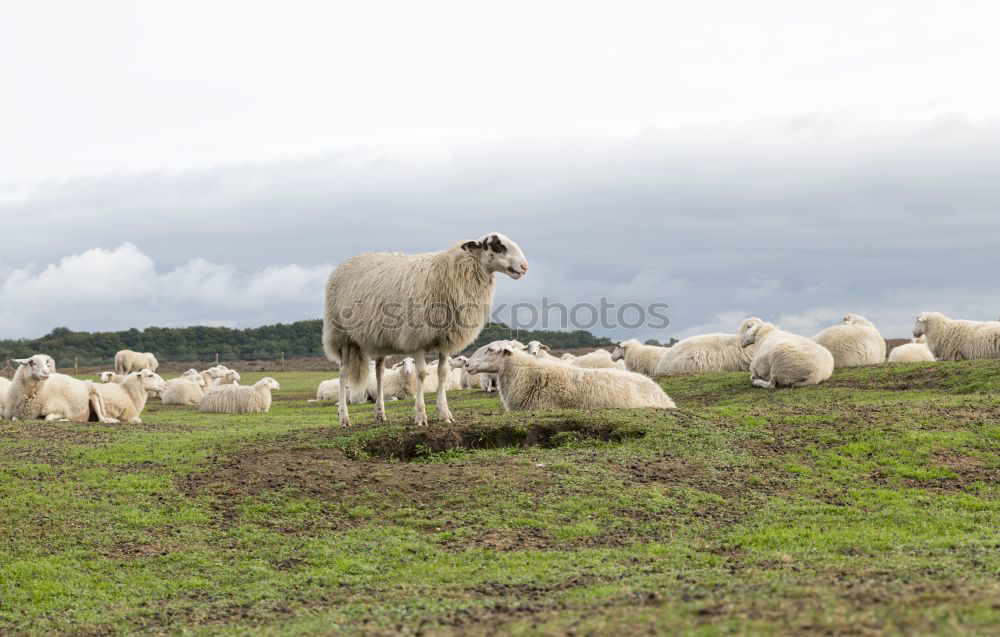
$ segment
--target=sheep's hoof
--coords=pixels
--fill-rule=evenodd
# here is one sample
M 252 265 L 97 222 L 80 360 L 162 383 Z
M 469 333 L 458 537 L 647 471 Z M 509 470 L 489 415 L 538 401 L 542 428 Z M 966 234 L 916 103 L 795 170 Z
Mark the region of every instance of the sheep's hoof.
M 442 422 L 453 424 L 455 421 L 450 411 L 447 408 L 443 410 L 439 409 L 438 412 L 438 419 Z
M 380 412 L 376 412 L 375 417 L 375 423 L 378 424 L 385 424 L 386 422 L 386 418 L 384 413 Z
M 350 420 L 346 419 L 341 419 L 340 424 L 341 428 L 346 428 L 351 426 Z
M 416 415 L 414 422 L 414 426 L 421 427 L 429 425 L 428 420 L 426 414 Z

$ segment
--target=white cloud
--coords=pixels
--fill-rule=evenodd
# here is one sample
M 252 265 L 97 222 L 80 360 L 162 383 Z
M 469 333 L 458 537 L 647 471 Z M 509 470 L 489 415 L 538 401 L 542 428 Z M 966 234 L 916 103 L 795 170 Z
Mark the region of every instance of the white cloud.
M 94 248 L 43 266 L 29 266 L 9 270 L 0 280 L 0 320 L 4 337 L 34 337 L 59 325 L 78 330 L 99 331 L 156 325 L 207 325 L 250 326 L 272 321 L 287 321 L 321 316 L 323 287 L 331 266 L 304 267 L 294 264 L 269 267 L 245 274 L 232 265 L 214 263 L 202 258 L 193 259 L 167 272 L 159 272 L 153 260 L 132 243 L 125 243 L 113 249 Z M 216 315 L 211 319 L 198 319 L 206 315 Z

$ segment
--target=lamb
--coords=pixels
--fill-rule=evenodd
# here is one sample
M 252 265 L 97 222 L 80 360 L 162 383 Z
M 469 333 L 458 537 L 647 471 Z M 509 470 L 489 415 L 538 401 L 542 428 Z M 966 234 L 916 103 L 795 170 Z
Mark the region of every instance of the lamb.
M 888 357 L 888 362 L 893 363 L 905 363 L 930 362 L 935 360 L 934 356 L 926 344 L 926 336 L 921 336 L 916 338 L 910 343 L 903 344 L 892 349 Z
M 915 339 L 926 335 L 926 343 L 936 360 L 966 360 L 1000 358 L 1000 323 L 992 321 L 953 320 L 938 312 L 923 312 L 917 317 L 913 332 Z
M 101 383 L 116 383 L 120 384 L 126 379 L 126 375 L 122 375 L 112 371 L 104 371 L 98 374 Z
M 155 372 L 159 365 L 157 360 L 153 354 L 148 352 L 141 353 L 126 349 L 116 353 L 115 360 L 115 369 L 118 374 L 124 375 L 145 369 Z
M 264 377 L 251 386 L 229 385 L 215 387 L 205 395 L 200 404 L 200 413 L 223 413 L 232 414 L 255 413 L 268 413 L 272 402 L 271 391 L 280 389 L 279 383 L 271 377 Z
M 130 424 L 142 424 L 140 416 L 147 402 L 150 393 L 164 392 L 167 388 L 166 382 L 156 373 L 147 369 L 130 373 L 122 383 L 103 383 L 99 384 L 89 383 L 91 409 L 101 423 L 116 424 L 124 420 Z
M 757 317 L 750 317 L 742 323 L 738 332 L 742 346 L 757 345 L 750 364 L 751 382 L 754 386 L 766 388 L 783 387 L 798 387 L 816 384 L 830 377 L 834 368 L 834 359 L 829 350 L 808 338 L 781 330 Z
M 630 371 L 637 372 L 649 376 L 656 375 L 660 359 L 668 352 L 669 348 L 657 346 L 644 345 L 635 339 L 629 339 L 618 344 L 612 353 L 612 361 L 624 360 L 626 368 Z
M 686 338 L 669 347 L 658 363 L 657 373 L 700 373 L 716 371 L 745 371 L 750 369 L 750 363 L 756 346 L 741 347 L 738 335 L 734 333 L 711 333 Z
M 656 383 L 641 374 L 615 369 L 580 369 L 557 362 L 537 358 L 499 341 L 480 349 L 469 360 L 467 367 L 471 373 L 497 373 L 499 377 L 500 397 L 505 409 L 509 411 L 568 408 L 594 409 L 599 408 L 645 408 L 674 409 L 675 404 Z
M 206 389 L 204 378 L 195 370 L 189 370 L 179 378 L 166 381 L 166 387 L 161 395 L 161 402 L 165 405 L 196 405 L 200 404 Z
M 844 316 L 840 324 L 829 327 L 816 334 L 812 340 L 828 349 L 833 356 L 835 368 L 880 364 L 886 361 L 886 342 L 875 326 L 863 316 L 851 313 Z
M 475 241 L 458 242 L 442 252 L 416 255 L 378 253 L 356 256 L 338 266 L 327 281 L 323 331 L 324 352 L 341 367 L 339 417 L 342 428 L 350 425 L 346 396 L 350 386 L 364 384 L 369 358 L 375 357 L 376 393 L 375 421 L 385 422 L 383 379 L 385 357 L 392 354 L 409 354 L 415 358 L 418 384 L 414 410 L 415 425 L 428 424 L 423 394 L 423 383 L 426 376 L 425 351 L 438 351 L 438 382 L 443 385 L 450 369 L 449 356 L 470 344 L 481 331 L 487 318 L 495 289 L 494 273 L 501 272 L 516 280 L 528 271 L 527 261 L 518 245 L 502 234 L 492 232 Z M 437 417 L 444 422 L 455 422 L 447 403 L 447 388 L 437 393 Z
M 50 371 L 49 357 L 42 355 L 35 355 L 29 358 L 11 360 L 19 366 L 6 396 L 5 417 L 9 419 L 31 420 L 36 419 L 87 422 L 91 417 L 90 393 L 88 384 L 72 377 Z
M 3 418 L 7 399 L 7 394 L 12 384 L 10 380 L 4 377 L 0 377 L 0 418 Z

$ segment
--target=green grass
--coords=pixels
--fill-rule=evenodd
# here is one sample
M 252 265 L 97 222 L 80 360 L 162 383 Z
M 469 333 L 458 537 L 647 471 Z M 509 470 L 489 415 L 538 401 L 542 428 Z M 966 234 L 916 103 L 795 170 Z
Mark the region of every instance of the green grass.
M 571 411 L 505 414 L 495 398 L 472 390 L 451 394 L 458 425 L 411 429 L 412 400 L 388 404 L 391 425 L 374 427 L 371 405 L 351 406 L 354 429 L 340 430 L 333 404 L 305 402 L 328 372 L 271 373 L 283 386 L 269 415 L 205 416 L 192 409 L 150 404 L 141 426 L 0 421 L 0 634 L 454 634 L 811 634 L 986 634 L 1000 629 L 1000 362 L 965 362 L 844 370 L 819 387 L 772 391 L 750 388 L 746 373 L 660 378 L 680 408 L 670 413 L 644 410 Z M 264 375 L 246 373 L 245 384 Z

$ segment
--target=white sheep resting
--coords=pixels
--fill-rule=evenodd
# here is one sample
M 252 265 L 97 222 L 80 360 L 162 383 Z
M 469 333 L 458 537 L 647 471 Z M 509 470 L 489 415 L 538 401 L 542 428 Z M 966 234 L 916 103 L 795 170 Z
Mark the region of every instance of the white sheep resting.
M 469 358 L 465 356 L 458 356 L 451 359 L 450 364 L 454 371 L 458 372 L 458 384 L 460 389 L 480 389 L 482 386 L 482 375 L 476 374 L 471 374 L 464 368 Z
M 926 343 L 936 360 L 967 360 L 1000 358 L 1000 321 L 976 321 L 951 319 L 941 313 L 933 312 L 923 312 L 917 317 L 913 332 L 915 339 L 926 335 Z
M 522 349 L 531 355 L 541 359 L 565 364 L 580 368 L 593 369 L 607 368 L 625 370 L 626 366 L 624 360 L 613 360 L 611 353 L 603 349 L 599 349 L 580 356 L 571 356 L 556 357 L 550 354 L 550 347 L 536 340 L 532 340 Z
M 91 416 L 89 384 L 63 374 L 50 372 L 48 357 L 44 355 L 35 355 L 29 358 L 12 360 L 19 365 L 13 381 L 8 390 L 4 416 L 9 419 L 31 420 L 36 419 L 88 422 Z
M 0 418 L 4 417 L 5 406 L 7 399 L 7 394 L 12 383 L 10 380 L 4 377 L 0 377 Z
M 634 339 L 629 339 L 618 344 L 612 353 L 612 361 L 624 360 L 627 370 L 643 374 L 647 376 L 654 376 L 657 372 L 660 360 L 671 348 L 657 346 L 645 345 Z
M 755 346 L 741 347 L 739 337 L 734 333 L 711 333 L 686 338 L 669 347 L 658 363 L 657 373 L 700 373 L 718 371 L 748 371 Z
M 922 336 L 914 339 L 911 343 L 907 343 L 896 347 L 891 350 L 888 357 L 888 362 L 893 363 L 904 363 L 931 362 L 935 360 L 934 356 L 926 344 L 926 337 Z
M 126 379 L 126 375 L 122 375 L 112 371 L 104 371 L 100 373 L 99 372 L 98 376 L 101 383 L 121 383 Z
M 205 391 L 207 393 L 217 388 L 232 385 L 239 385 L 241 378 L 238 372 L 232 369 L 224 368 L 226 370 L 219 373 L 221 374 L 215 378 Z
M 206 389 L 205 382 L 200 373 L 196 371 L 191 375 L 190 370 L 179 378 L 173 379 L 166 382 L 166 387 L 161 395 L 161 402 L 165 405 L 198 405 L 203 397 Z
M 232 414 L 255 413 L 265 413 L 269 411 L 272 401 L 271 391 L 280 389 L 279 383 L 271 377 L 265 377 L 258 381 L 253 386 L 227 385 L 215 387 L 205 395 L 200 404 L 200 411 L 204 413 L 223 413 Z
M 458 242 L 446 251 L 416 255 L 393 253 L 364 254 L 347 260 L 332 272 L 327 283 L 323 330 L 324 351 L 331 360 L 341 364 L 339 415 L 341 427 L 350 426 L 346 399 L 349 386 L 364 383 L 369 359 L 374 357 L 376 364 L 376 422 L 385 422 L 383 378 L 385 356 L 396 354 L 412 355 L 415 359 L 418 384 L 414 408 L 416 425 L 424 425 L 428 422 L 423 394 L 423 383 L 426 376 L 425 351 L 438 351 L 438 384 L 445 384 L 450 368 L 448 357 L 473 342 L 487 319 L 495 288 L 494 273 L 502 272 L 517 280 L 527 272 L 528 266 L 522 251 L 513 241 L 501 234 L 493 233 L 474 241 Z M 447 389 L 437 392 L 438 419 L 447 422 L 454 422 L 447 402 Z
M 884 363 L 886 358 L 886 342 L 876 327 L 864 317 L 857 314 L 847 314 L 839 324 L 826 328 L 814 336 L 812 340 L 829 350 L 833 356 L 835 368 L 839 368 L 880 364 Z
M 834 367 L 833 355 L 827 349 L 808 338 L 779 329 L 772 324 L 752 316 L 742 323 L 738 332 L 742 346 L 757 345 L 750 366 L 751 382 L 754 386 L 767 388 L 782 387 L 798 387 L 816 384 L 831 377 Z
M 146 404 L 150 392 L 163 392 L 166 388 L 166 382 L 156 373 L 147 369 L 131 373 L 120 383 L 89 383 L 91 408 L 100 422 L 115 424 L 123 421 L 133 424 L 141 424 L 141 414 Z
M 498 373 L 501 401 L 507 411 L 568 408 L 674 408 L 675 404 L 654 381 L 640 374 L 616 369 L 581 369 L 558 362 L 540 359 L 500 341 L 480 348 L 469 360 L 467 367 L 472 373 Z
M 116 372 L 121 375 L 126 375 L 132 372 L 148 369 L 155 372 L 159 365 L 157 360 L 153 354 L 148 352 L 143 353 L 135 352 L 131 350 L 122 350 L 116 353 L 115 360 L 115 364 Z

